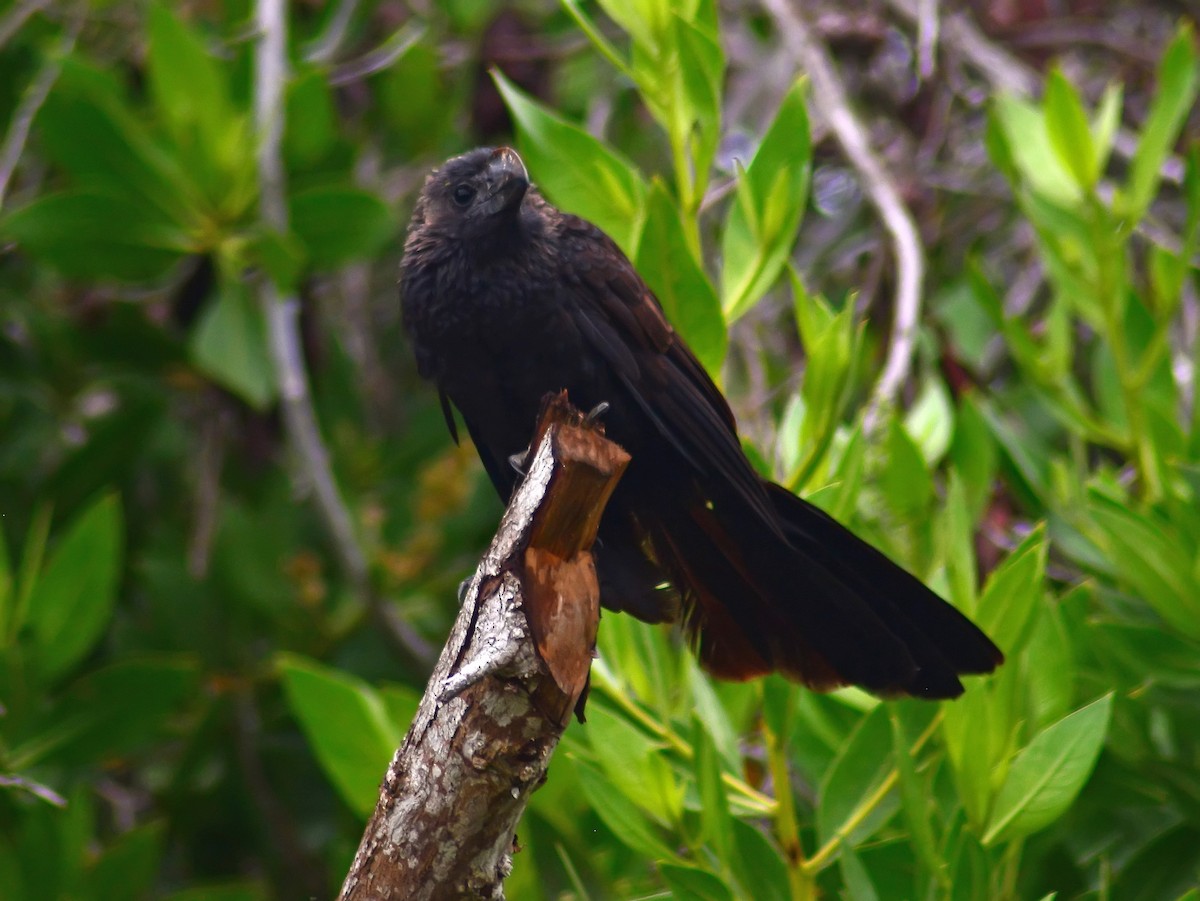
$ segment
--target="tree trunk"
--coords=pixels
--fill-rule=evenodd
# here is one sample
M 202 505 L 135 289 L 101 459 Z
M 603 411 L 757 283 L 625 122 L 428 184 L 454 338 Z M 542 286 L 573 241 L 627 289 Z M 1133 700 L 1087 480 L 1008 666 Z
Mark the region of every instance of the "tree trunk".
M 527 462 L 527 474 L 512 497 L 494 539 L 468 586 L 458 617 L 429 682 L 415 719 L 386 773 L 378 801 L 341 892 L 341 900 L 503 898 L 503 880 L 511 870 L 516 826 L 532 792 L 544 782 L 549 760 L 574 708 L 582 711 L 599 614 L 599 591 L 590 551 L 605 504 L 630 458 L 567 403 L 565 392 L 546 400 Z

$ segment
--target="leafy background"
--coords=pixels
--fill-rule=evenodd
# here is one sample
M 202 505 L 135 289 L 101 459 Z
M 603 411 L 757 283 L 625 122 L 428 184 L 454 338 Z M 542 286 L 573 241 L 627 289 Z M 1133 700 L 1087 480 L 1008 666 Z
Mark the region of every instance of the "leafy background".
M 508 895 L 518 898 L 1200 898 L 1200 406 L 1194 401 L 1200 307 L 1200 171 L 1197 40 L 1183 3 L 1146 3 L 804 4 L 813 41 L 832 52 L 853 106 L 919 227 L 928 266 L 910 373 L 896 398 L 879 395 L 897 272 L 889 240 L 796 62 L 780 11 L 727 0 L 391 3 L 298 3 L 288 8 L 284 95 L 264 105 L 257 8 L 245 2 L 16 2 L 0 19 L 0 531 L 0 898 L 241 899 L 327 897 L 335 893 L 455 608 L 455 590 L 493 530 L 500 509 L 470 450 L 451 446 L 431 391 L 417 383 L 399 329 L 394 283 L 404 221 L 426 170 L 472 144 L 514 140 L 546 195 L 603 226 L 635 260 L 675 324 L 732 398 L 755 465 L 850 523 L 978 620 L 1007 652 L 1008 663 L 953 704 L 881 703 L 854 690 L 816 696 L 774 679 L 739 686 L 708 681 L 672 632 L 606 615 L 587 725 L 572 725 L 524 822 Z M 256 151 L 272 112 L 282 127 L 275 168 Z

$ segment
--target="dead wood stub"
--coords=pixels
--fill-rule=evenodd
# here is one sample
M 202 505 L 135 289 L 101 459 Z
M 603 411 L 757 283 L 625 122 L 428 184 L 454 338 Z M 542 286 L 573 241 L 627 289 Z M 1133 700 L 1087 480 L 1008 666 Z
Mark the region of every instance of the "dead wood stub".
M 516 825 L 532 792 L 545 780 L 549 759 L 587 681 L 599 614 L 599 593 L 591 551 L 604 505 L 630 458 L 566 402 L 565 394 L 547 398 L 527 463 L 527 475 L 511 499 L 494 540 L 481 561 L 409 732 L 387 771 L 378 803 L 341 892 L 342 901 L 373 899 L 503 898 L 503 880 L 510 870 Z

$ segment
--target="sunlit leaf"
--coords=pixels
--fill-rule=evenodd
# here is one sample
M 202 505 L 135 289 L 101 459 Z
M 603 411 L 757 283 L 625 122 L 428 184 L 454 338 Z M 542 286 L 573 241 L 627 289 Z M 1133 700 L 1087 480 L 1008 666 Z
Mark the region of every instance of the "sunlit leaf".
M 193 361 L 197 367 L 257 409 L 263 409 L 275 398 L 277 387 L 267 339 L 267 328 L 261 308 L 242 283 L 224 281 L 213 303 L 207 307 L 193 334 L 190 346 Z
M 374 809 L 385 770 L 401 739 L 404 725 L 391 722 L 377 693 L 356 677 L 297 655 L 283 654 L 277 658 L 288 705 L 300 724 L 319 762 L 345 802 L 363 818 Z
M 784 99 L 774 121 L 764 136 L 753 158 L 746 167 L 738 190 L 737 201 L 730 205 L 722 239 L 721 299 L 727 320 L 732 322 L 748 311 L 779 277 L 794 241 L 807 198 L 811 158 L 811 145 L 805 101 L 805 82 L 799 81 L 793 86 Z
M 118 577 L 121 569 L 124 540 L 121 506 L 116 495 L 108 494 L 100 498 L 78 517 L 53 550 L 30 598 L 28 624 L 37 642 L 36 665 L 41 676 L 48 680 L 57 678 L 75 666 L 91 649 L 108 625 L 114 605 Z
M 581 129 L 559 117 L 518 89 L 501 74 L 495 73 L 495 81 L 516 123 L 519 149 L 532 178 L 549 199 L 566 210 L 593 222 L 610 236 L 628 255 L 633 252 L 639 230 L 639 216 L 646 192 L 645 183 L 632 164 Z
M 645 220 L 635 262 L 638 269 L 662 305 L 669 319 L 710 373 L 718 373 L 725 354 L 727 334 L 717 295 L 703 269 L 688 248 L 678 210 L 660 181 L 654 180 L 646 200 Z
M 1022 647 L 1027 639 L 1034 612 L 1044 587 L 1045 571 L 1048 548 L 1044 526 L 1039 525 L 1012 551 L 989 577 L 978 602 L 976 620 L 979 625 L 1006 654 L 1013 654 Z
M 1044 110 L 1047 132 L 1052 146 L 1063 164 L 1070 170 L 1077 184 L 1085 190 L 1092 190 L 1098 177 L 1098 161 L 1087 117 L 1078 93 L 1066 79 L 1060 70 L 1054 69 L 1047 78 L 1044 101 Z
M 1104 741 L 1112 708 L 1112 695 L 1108 694 L 1042 730 L 1020 753 L 1010 767 L 1007 778 L 998 795 L 983 840 L 986 845 L 1021 837 L 1045 827 L 1062 815 L 1073 801 L 1092 771 Z
M 1200 71 L 1193 28 L 1185 22 L 1181 25 L 1160 61 L 1155 95 L 1147 120 L 1142 128 L 1137 149 L 1134 155 L 1128 182 L 1125 213 L 1132 220 L 1139 220 L 1157 192 L 1163 162 L 1174 146 L 1186 117 L 1193 108 L 1200 82 Z

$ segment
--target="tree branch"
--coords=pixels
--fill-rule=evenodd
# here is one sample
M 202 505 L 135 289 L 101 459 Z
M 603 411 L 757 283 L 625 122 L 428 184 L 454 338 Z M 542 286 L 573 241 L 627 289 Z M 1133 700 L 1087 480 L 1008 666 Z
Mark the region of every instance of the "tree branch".
M 260 288 L 260 301 L 267 325 L 273 365 L 279 388 L 286 432 L 305 484 L 311 489 L 329 533 L 342 568 L 355 591 L 368 605 L 372 603 L 366 559 L 356 537 L 352 520 L 336 484 L 326 448 L 320 434 L 310 396 L 298 325 L 299 303 L 294 295 L 282 292 L 268 276 L 263 278 Z M 286 48 L 286 7 L 283 0 L 258 0 L 255 17 L 259 35 L 256 51 L 255 112 L 258 134 L 258 167 L 261 195 L 260 207 L 264 225 L 278 233 L 286 233 L 288 226 L 285 173 L 281 147 L 284 125 L 284 92 L 287 71 Z M 416 659 L 421 659 L 421 648 L 405 646 Z
M 1024 99 L 1032 99 L 1039 93 L 1042 80 L 1042 74 L 1000 45 L 990 40 L 967 11 L 948 11 L 942 17 L 941 40 L 983 75 L 993 88 L 1009 92 Z M 1120 127 L 1114 138 L 1114 151 L 1123 158 L 1131 160 L 1136 151 L 1138 136 L 1128 128 Z M 886 0 L 888 6 L 912 23 L 919 22 L 922 0 Z M 1169 154 L 1162 163 L 1161 178 L 1175 184 L 1181 184 L 1184 173 L 1183 159 Z
M 910 371 L 920 313 L 925 264 L 923 248 L 917 227 L 894 182 L 870 146 L 866 131 L 851 109 L 844 87 L 826 47 L 814 34 L 795 5 L 786 0 L 766 0 L 766 6 L 786 40 L 786 44 L 813 82 L 812 100 L 828 122 L 892 238 L 896 260 L 897 284 L 892 332 L 884 368 L 874 390 L 867 415 L 868 423 L 876 421 L 880 410 L 894 402 Z
M 340 895 L 341 901 L 394 898 L 428 901 L 465 898 L 503 899 L 503 880 L 510 872 L 516 825 L 533 791 L 543 783 L 552 754 L 574 708 L 581 713 L 599 615 L 599 589 L 590 552 L 604 507 L 630 457 L 567 405 L 565 391 L 545 403 L 527 473 L 508 505 L 496 535 L 472 579 L 458 617 L 404 741 L 387 770 L 377 804 Z

